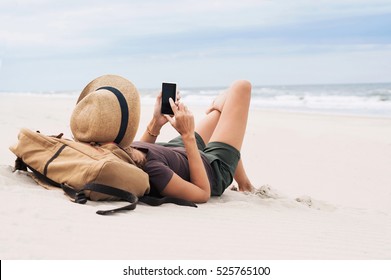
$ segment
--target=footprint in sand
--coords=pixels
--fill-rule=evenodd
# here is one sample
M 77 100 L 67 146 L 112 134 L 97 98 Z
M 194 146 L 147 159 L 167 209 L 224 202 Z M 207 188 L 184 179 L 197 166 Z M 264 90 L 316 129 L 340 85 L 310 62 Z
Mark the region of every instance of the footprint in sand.
M 253 195 L 259 196 L 259 197 L 264 199 L 269 198 L 277 199 L 278 198 L 282 198 L 284 197 L 280 194 L 269 185 L 263 185 L 259 188 L 254 188 L 253 191 L 249 192 L 244 192 L 244 194 L 248 195 L 252 194 Z M 231 188 L 232 191 L 239 191 L 239 188 L 235 185 L 234 184 Z
M 309 196 L 304 195 L 295 199 L 296 201 L 311 208 L 313 205 L 312 198 Z
M 272 189 L 272 187 L 268 185 L 264 185 L 259 188 L 257 188 L 252 192 L 256 195 L 262 198 L 271 198 L 275 199 L 282 198 L 282 197 L 276 190 Z
M 336 207 L 335 206 L 322 201 L 315 200 L 310 197 L 311 196 L 304 195 L 294 199 L 298 202 L 310 208 L 316 209 L 319 210 L 323 210 L 332 211 L 336 209 Z
M 333 211 L 337 209 L 337 207 L 329 203 L 322 201 L 313 199 L 313 198 L 307 195 L 303 195 L 294 199 L 295 200 L 282 194 L 267 184 L 255 189 L 251 192 L 245 192 L 244 194 L 250 195 L 254 195 L 259 197 L 262 199 L 277 199 L 281 202 L 291 206 L 295 204 L 294 201 L 299 203 L 307 207 L 312 209 L 319 210 Z M 235 185 L 230 188 L 234 191 L 238 191 L 238 186 L 237 188 Z

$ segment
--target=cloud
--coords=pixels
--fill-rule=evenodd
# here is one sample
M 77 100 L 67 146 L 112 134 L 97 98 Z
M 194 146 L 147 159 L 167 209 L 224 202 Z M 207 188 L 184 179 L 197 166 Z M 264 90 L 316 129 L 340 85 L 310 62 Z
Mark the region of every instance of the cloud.
M 139 1 L 117 0 L 110 1 L 100 0 L 69 0 L 65 1 L 37 0 L 1 0 L 0 5 L 0 58 L 3 62 L 0 78 L 12 88 L 12 76 L 22 73 L 29 78 L 29 71 L 51 75 L 53 68 L 70 78 L 69 72 L 74 72 L 73 78 L 95 71 L 90 69 L 123 69 L 123 73 L 129 73 L 128 64 L 141 70 L 145 76 L 151 68 L 164 70 L 168 62 L 182 69 L 191 64 L 198 70 L 208 68 L 224 72 L 229 65 L 239 65 L 257 73 L 255 62 L 268 61 L 270 68 L 273 60 L 279 64 L 283 60 L 290 63 L 300 64 L 300 60 L 322 55 L 336 60 L 351 52 L 367 63 L 365 56 L 380 59 L 372 53 L 385 51 L 383 60 L 389 61 L 389 47 L 391 43 L 391 4 L 389 0 L 244 0 L 181 0 L 169 0 L 165 1 L 151 0 Z M 182 73 L 173 66 L 169 70 L 176 75 L 191 75 L 191 68 Z M 241 69 L 228 73 L 230 78 Z
M 33 45 L 51 43 L 51 38 L 64 42 L 73 35 L 77 38 L 84 37 L 101 36 L 105 37 L 114 36 L 152 36 L 162 34 L 173 34 L 200 30 L 254 27 L 264 28 L 272 26 L 284 26 L 291 24 L 333 19 L 346 17 L 383 14 L 391 11 L 391 5 L 384 1 L 333 1 L 305 1 L 301 0 L 293 1 L 251 1 L 247 0 L 237 1 L 196 1 L 192 0 L 176 1 L 109 1 L 77 1 L 73 0 L 65 1 L 29 1 L 5 1 L 0 4 L 0 16 L 6 27 L 1 34 L 0 38 L 6 38 L 12 46 L 28 42 Z
M 189 0 L 179 1 L 109 1 L 77 1 L 73 0 L 63 1 L 27 0 L 23 1 L 5 1 L 0 4 L 0 11 L 1 21 L 6 27 L 1 30 L 0 39 L 8 41 L 10 46 L 15 47 L 21 44 L 30 44 L 34 46 L 53 45 L 55 41 L 59 44 L 68 42 L 70 38 L 105 38 L 130 36 L 139 37 L 202 31 L 228 29 L 242 29 L 248 27 L 266 28 L 276 26 L 286 26 L 293 24 L 350 17 L 361 17 L 367 15 L 377 15 L 391 12 L 391 5 L 385 1 L 344 0 L 340 1 L 331 0 L 325 1 L 251 1 L 247 0 L 237 1 L 228 0 L 200 1 Z M 77 47 L 80 40 L 73 40 Z M 96 43 L 95 39 L 90 39 L 90 43 Z M 83 47 L 86 42 L 81 40 Z

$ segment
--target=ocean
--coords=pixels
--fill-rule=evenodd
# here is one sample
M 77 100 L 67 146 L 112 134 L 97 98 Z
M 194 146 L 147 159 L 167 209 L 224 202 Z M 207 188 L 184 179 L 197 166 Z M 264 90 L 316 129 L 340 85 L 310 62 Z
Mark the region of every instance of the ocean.
M 253 86 L 251 106 L 255 108 L 266 109 L 273 109 L 287 111 L 317 113 L 339 114 L 386 117 L 391 117 L 391 83 L 385 83 L 381 84 L 355 84 L 333 85 L 302 85 L 280 86 Z M 184 101 L 190 101 L 187 103 L 204 103 L 208 104 L 221 89 L 213 88 L 215 89 L 188 89 L 181 91 Z
M 379 83 L 375 84 L 304 85 L 272 86 L 253 86 L 251 106 L 253 108 L 300 112 L 352 115 L 382 117 L 391 117 L 391 83 Z M 191 105 L 202 105 L 207 106 L 213 99 L 224 88 L 214 87 L 201 87 L 197 88 L 180 88 L 182 100 L 191 109 Z M 55 92 L 1 92 L 0 95 L 7 94 L 32 95 L 40 95 L 54 97 L 64 97 L 77 98 L 79 92 L 75 91 L 63 92 L 65 91 L 57 91 Z M 140 88 L 141 101 L 143 105 L 150 105 L 154 104 L 156 94 L 160 89 L 144 89 Z

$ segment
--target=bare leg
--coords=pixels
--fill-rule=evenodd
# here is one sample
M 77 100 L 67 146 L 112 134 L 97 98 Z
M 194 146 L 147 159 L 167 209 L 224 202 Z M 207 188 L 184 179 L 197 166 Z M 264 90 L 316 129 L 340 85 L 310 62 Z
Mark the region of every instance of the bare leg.
M 251 94 L 251 85 L 245 81 L 237 81 L 227 90 L 217 97 L 215 101 L 207 111 L 206 117 L 197 125 L 196 130 L 203 139 L 205 143 L 209 143 L 211 141 L 220 141 L 231 145 L 240 150 L 243 140 L 246 127 L 248 113 Z M 241 191 L 252 191 L 252 185 L 245 171 L 242 160 L 240 160 L 234 175 L 235 180 L 238 184 Z
M 210 139 L 210 142 L 219 141 L 231 145 L 240 151 L 243 141 L 246 129 L 249 108 L 251 96 L 251 84 L 246 81 L 237 81 L 227 90 L 227 94 L 224 105 L 222 108 L 220 118 L 216 126 Z
M 209 141 L 216 127 L 218 122 L 219 122 L 221 113 L 217 110 L 212 109 L 201 121 L 197 123 L 195 130 L 202 138 L 205 144 L 209 143 Z
M 205 143 L 208 143 L 220 118 L 220 111 L 214 109 L 210 109 L 210 113 L 197 124 L 196 132 L 201 136 Z M 252 191 L 253 187 L 246 173 L 244 168 L 242 159 L 240 159 L 236 170 L 234 176 L 234 178 L 238 185 L 240 191 Z
M 234 175 L 234 178 L 238 185 L 240 191 L 245 191 L 252 192 L 254 188 L 247 175 L 244 168 L 242 159 L 240 159 Z

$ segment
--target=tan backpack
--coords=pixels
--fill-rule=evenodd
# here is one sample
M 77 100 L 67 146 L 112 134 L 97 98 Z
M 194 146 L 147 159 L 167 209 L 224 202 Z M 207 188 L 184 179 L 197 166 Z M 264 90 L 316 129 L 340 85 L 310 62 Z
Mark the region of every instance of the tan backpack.
M 127 200 L 130 204 L 123 207 L 111 210 L 96 212 L 99 214 L 104 215 L 116 212 L 120 210 L 134 210 L 138 200 L 151 205 L 159 205 L 163 203 L 170 202 L 182 205 L 196 206 L 188 202 L 170 198 L 156 199 L 143 196 L 149 193 L 150 188 L 148 175 L 141 169 L 136 166 L 128 154 L 116 144 L 112 143 L 101 145 L 82 143 L 67 139 L 63 139 L 61 134 L 57 136 L 48 136 L 23 128 L 18 135 L 19 142 L 9 148 L 17 157 L 15 164 L 15 169 L 25 170 L 30 169 L 39 179 L 61 188 L 78 203 L 86 204 L 87 198 L 94 201 L 103 200 Z

